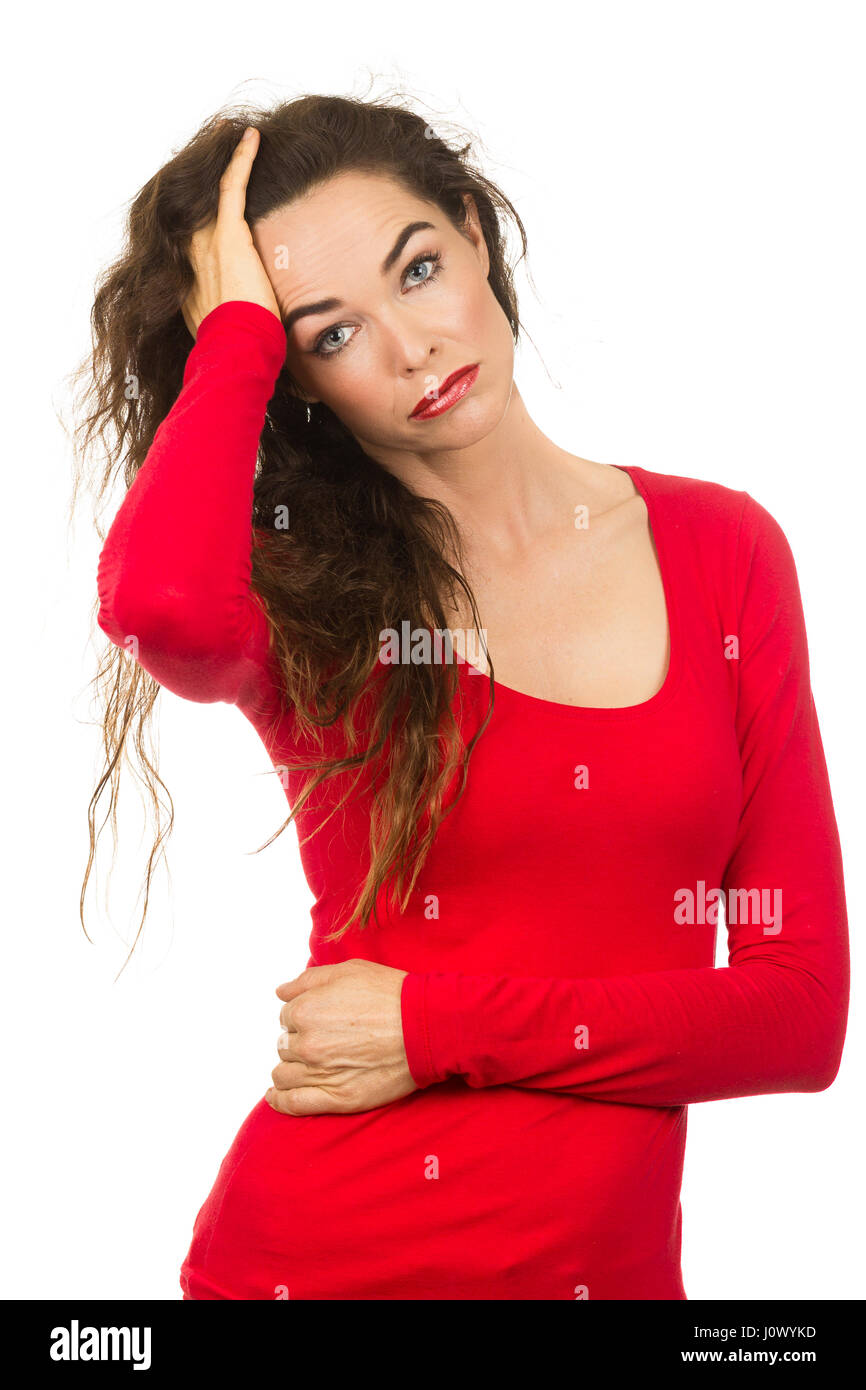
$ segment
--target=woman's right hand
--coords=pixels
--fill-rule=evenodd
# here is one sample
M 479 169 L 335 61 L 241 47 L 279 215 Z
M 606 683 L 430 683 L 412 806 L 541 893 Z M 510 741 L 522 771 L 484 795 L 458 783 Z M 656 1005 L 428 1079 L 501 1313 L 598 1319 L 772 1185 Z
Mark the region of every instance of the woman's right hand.
M 262 261 L 256 249 L 249 226 L 245 219 L 245 203 L 248 178 L 259 143 L 259 132 L 251 126 L 239 142 L 221 179 L 217 217 L 213 221 L 193 233 L 188 250 L 188 257 L 195 273 L 195 284 L 181 307 L 185 323 L 194 339 L 203 319 L 219 304 L 232 300 L 252 301 L 271 311 L 281 320 L 280 310 Z

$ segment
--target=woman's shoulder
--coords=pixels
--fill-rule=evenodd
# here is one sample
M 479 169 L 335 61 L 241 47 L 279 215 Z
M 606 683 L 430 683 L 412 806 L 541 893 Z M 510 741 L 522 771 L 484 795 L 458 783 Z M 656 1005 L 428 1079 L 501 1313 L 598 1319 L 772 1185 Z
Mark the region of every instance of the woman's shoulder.
M 697 507 L 717 513 L 721 519 L 729 516 L 740 517 L 749 494 L 745 490 L 736 489 L 712 479 L 661 472 L 638 466 L 629 465 L 629 472 L 638 475 L 636 481 L 644 483 L 644 488 L 658 497 L 681 503 L 685 506 Z
M 630 470 L 643 480 L 645 491 L 659 498 L 680 514 L 681 520 L 691 519 L 706 528 L 715 526 L 719 530 L 733 529 L 737 537 L 743 539 L 756 539 L 765 543 L 786 544 L 783 530 L 775 515 L 747 490 L 734 488 L 714 480 L 663 473 L 638 467 Z
M 747 490 L 732 488 L 717 481 L 634 468 L 636 486 L 642 485 L 651 507 L 654 500 L 675 529 L 681 541 L 687 543 L 705 569 L 717 569 L 721 575 L 737 574 L 740 588 L 746 582 L 764 585 L 768 592 L 784 590 L 791 594 L 799 592 L 795 558 L 786 533 L 776 516 Z
M 745 489 L 738 489 L 711 479 L 662 472 L 635 466 L 629 468 L 636 485 L 651 502 L 656 501 L 676 525 L 697 530 L 709 545 L 715 538 L 738 541 L 744 532 L 780 531 L 778 523 L 769 511 Z

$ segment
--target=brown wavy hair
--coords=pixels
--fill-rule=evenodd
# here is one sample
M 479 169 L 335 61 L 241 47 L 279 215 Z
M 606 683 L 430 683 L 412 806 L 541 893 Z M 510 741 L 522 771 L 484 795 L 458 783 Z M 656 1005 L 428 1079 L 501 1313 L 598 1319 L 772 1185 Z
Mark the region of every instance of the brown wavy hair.
M 403 912 L 439 824 L 465 789 L 470 753 L 490 718 L 495 691 L 491 662 L 490 701 L 485 719 L 465 749 L 451 706 L 459 681 L 454 662 L 390 666 L 369 726 L 359 735 L 355 722 L 358 698 L 379 661 L 380 633 L 408 619 L 411 626 L 447 630 L 457 590 L 465 595 L 478 631 L 477 603 L 466 580 L 458 524 L 443 502 L 418 495 L 367 455 L 329 407 L 316 403 L 309 425 L 296 383 L 284 365 L 267 409 L 254 488 L 251 584 L 266 609 L 272 650 L 282 670 L 281 702 L 296 711 L 299 734 L 318 747 L 318 756 L 288 765 L 311 772 L 288 818 L 262 849 L 288 826 L 321 780 L 355 768 L 354 787 L 367 765 L 379 760 L 370 826 L 370 867 L 354 905 L 328 940 L 338 940 L 355 920 L 366 927 L 385 884 Z M 158 427 L 178 397 L 191 342 L 180 308 L 194 279 L 186 251 L 193 231 L 215 217 L 221 176 L 247 124 L 260 130 L 260 144 L 248 183 L 245 215 L 250 225 L 343 170 L 386 174 L 443 211 L 458 230 L 465 227 L 464 193 L 473 196 L 489 254 L 489 283 L 518 341 L 520 326 L 504 231 L 509 217 L 518 230 L 522 260 L 528 248 L 523 223 L 509 199 L 468 160 L 472 139 L 449 143 L 402 99 L 372 102 L 340 96 L 306 95 L 267 110 L 239 107 L 218 112 L 147 182 L 130 204 L 122 253 L 99 277 L 91 313 L 92 350 L 74 376 L 84 385 L 76 401 L 74 500 L 83 477 L 100 503 L 120 470 L 128 489 L 146 458 Z M 108 807 L 116 849 L 120 762 L 130 735 L 155 815 L 156 833 L 146 869 L 144 904 L 133 951 L 146 917 L 152 872 L 173 824 L 174 806 L 147 747 L 148 720 L 161 687 L 126 651 L 109 641 L 92 682 L 104 701 L 102 725 L 105 766 L 88 806 L 90 850 L 79 902 L 83 929 L 85 891 L 96 851 L 95 813 L 102 793 L 110 788 Z M 346 756 L 324 759 L 321 730 L 341 720 Z M 462 777 L 455 801 L 445 805 L 445 793 L 462 760 Z M 169 821 L 163 829 L 158 787 L 167 793 Z M 276 507 L 288 508 L 289 529 L 275 526 Z M 127 399 L 129 375 L 138 379 L 138 397 Z M 97 443 L 105 454 L 102 468 L 93 459 Z

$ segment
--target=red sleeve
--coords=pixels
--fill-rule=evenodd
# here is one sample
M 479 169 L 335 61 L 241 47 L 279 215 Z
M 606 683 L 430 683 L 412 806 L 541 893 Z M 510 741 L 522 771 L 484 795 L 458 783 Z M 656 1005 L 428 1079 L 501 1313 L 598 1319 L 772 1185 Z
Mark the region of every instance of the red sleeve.
M 185 366 L 182 388 L 170 412 L 161 423 L 146 458 L 122 502 L 103 545 L 98 566 L 99 626 L 115 645 L 124 646 L 160 684 L 189 700 L 238 702 L 268 662 L 268 623 L 250 587 L 253 493 L 259 441 L 268 402 L 285 359 L 286 341 L 283 325 L 273 313 L 251 301 L 225 301 L 203 319 Z
M 769 1093 L 825 1090 L 837 1075 L 846 1031 L 849 981 L 848 928 L 840 845 L 811 685 L 804 617 L 793 555 L 779 524 L 746 493 L 739 535 L 737 581 L 739 654 L 736 723 L 743 778 L 742 810 L 735 842 L 722 884 L 729 909 L 734 889 L 781 889 L 781 929 L 761 926 L 759 913 L 740 911 L 741 922 L 728 921 L 728 966 L 679 969 L 606 978 L 534 978 L 437 972 L 408 974 L 402 985 L 402 1017 L 409 1068 L 419 1087 L 459 1075 L 473 1088 L 501 1084 L 572 1093 L 601 1101 L 664 1106 Z

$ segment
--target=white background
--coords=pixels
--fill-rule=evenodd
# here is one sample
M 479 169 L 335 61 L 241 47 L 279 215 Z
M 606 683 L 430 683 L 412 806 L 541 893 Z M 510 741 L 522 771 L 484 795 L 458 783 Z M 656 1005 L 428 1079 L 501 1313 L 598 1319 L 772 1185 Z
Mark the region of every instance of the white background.
M 692 1105 L 683 1192 L 685 1285 L 689 1298 L 863 1298 L 862 1020 L 856 1007 L 863 835 L 864 192 L 864 7 L 845 3 L 638 3 L 497 5 L 285 4 L 92 5 L 30 10 L 8 52 L 4 80 L 7 212 L 3 220 L 6 371 L 2 521 L 7 623 L 3 767 L 7 857 L 3 945 L 3 1297 L 179 1298 L 178 1274 L 196 1215 L 239 1124 L 271 1082 L 280 1006 L 273 989 L 306 966 L 310 895 L 301 872 L 293 827 L 259 855 L 252 853 L 285 818 L 286 801 L 255 732 L 235 708 L 158 697 L 159 765 L 178 813 L 168 849 L 172 883 L 158 870 L 142 942 L 116 984 L 139 919 L 136 898 L 150 845 L 131 772 L 124 773 L 122 834 L 108 916 L 103 892 L 111 856 L 110 827 L 100 841 L 98 893 L 87 892 L 88 944 L 77 915 L 87 849 L 86 808 L 102 761 L 88 686 L 104 638 L 91 622 L 99 546 L 86 498 L 69 530 L 70 450 L 56 416 L 69 404 L 65 377 L 87 349 L 94 276 L 118 251 L 125 203 L 207 116 L 230 101 L 270 102 L 313 91 L 378 98 L 394 87 L 413 95 L 419 109 L 477 132 L 482 167 L 513 199 L 527 227 L 533 287 L 519 270 L 520 309 L 528 330 L 515 371 L 527 408 L 552 440 L 581 456 L 744 487 L 780 521 L 795 554 L 806 613 L 815 695 L 843 845 L 853 941 L 854 1001 L 842 1071 L 829 1091 Z

